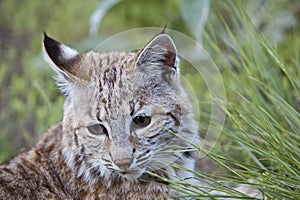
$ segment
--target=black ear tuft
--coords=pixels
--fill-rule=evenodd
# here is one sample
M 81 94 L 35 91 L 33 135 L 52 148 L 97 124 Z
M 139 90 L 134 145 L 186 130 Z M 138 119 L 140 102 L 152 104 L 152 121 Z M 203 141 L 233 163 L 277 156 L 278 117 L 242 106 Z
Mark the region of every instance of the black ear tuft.
M 60 50 L 61 43 L 51 38 L 44 32 L 44 41 L 43 39 L 44 45 L 46 52 L 50 58 L 56 66 L 62 66 L 63 64 L 62 55 L 61 48 Z
M 166 23 L 163 28 L 163 29 L 160 34 L 165 34 L 166 33 L 167 23 Z

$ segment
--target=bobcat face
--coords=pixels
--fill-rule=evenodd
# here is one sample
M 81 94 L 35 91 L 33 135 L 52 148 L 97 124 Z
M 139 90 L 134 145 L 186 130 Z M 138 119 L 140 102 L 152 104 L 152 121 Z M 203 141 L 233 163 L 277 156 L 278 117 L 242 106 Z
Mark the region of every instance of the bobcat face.
M 165 169 L 173 162 L 182 162 L 182 159 L 187 159 L 181 153 L 190 151 L 191 146 L 188 141 L 197 140 L 196 126 L 190 104 L 180 84 L 179 78 L 178 61 L 175 45 L 170 37 L 163 33 L 157 36 L 143 49 L 137 53 L 120 53 L 116 52 L 103 54 L 99 54 L 94 52 L 80 53 L 52 39 L 45 35 L 44 46 L 46 55 L 59 75 L 57 79 L 61 90 L 66 96 L 63 125 L 64 132 L 63 139 L 63 154 L 66 162 L 70 168 L 74 170 L 77 175 L 87 181 L 95 183 L 101 179 L 109 183 L 121 177 L 134 181 L 142 178 L 146 171 L 155 171 Z

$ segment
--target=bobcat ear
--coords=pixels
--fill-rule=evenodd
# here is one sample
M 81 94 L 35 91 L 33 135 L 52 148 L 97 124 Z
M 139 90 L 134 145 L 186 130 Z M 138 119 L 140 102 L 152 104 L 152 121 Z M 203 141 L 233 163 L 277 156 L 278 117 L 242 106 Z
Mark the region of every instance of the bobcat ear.
M 179 71 L 178 67 L 179 63 L 179 59 L 177 55 L 177 50 L 173 41 L 171 37 L 163 32 L 162 33 L 153 38 L 145 47 L 144 49 L 143 49 L 139 52 L 136 64 L 139 66 L 166 66 L 176 71 Z
M 91 75 L 91 70 L 81 54 L 80 54 L 75 50 L 49 37 L 44 33 L 43 49 L 46 60 L 50 63 L 52 68 L 57 72 L 58 76 L 55 78 L 60 89 L 66 96 L 72 95 L 74 90 L 74 86 L 80 84 L 80 85 L 85 84 L 90 81 Z
M 46 33 L 44 33 L 44 37 L 43 44 L 44 54 L 47 60 L 52 64 L 52 68 L 60 75 L 62 75 L 67 79 L 72 79 L 76 78 L 78 71 L 77 67 L 78 68 L 77 64 L 79 61 L 79 53 L 75 50 L 53 39 L 49 37 L 48 37 Z

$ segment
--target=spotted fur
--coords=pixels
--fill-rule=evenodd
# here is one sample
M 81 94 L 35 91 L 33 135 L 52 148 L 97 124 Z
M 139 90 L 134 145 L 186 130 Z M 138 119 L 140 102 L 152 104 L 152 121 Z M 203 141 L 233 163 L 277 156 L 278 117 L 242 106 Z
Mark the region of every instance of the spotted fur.
M 51 128 L 33 149 L 18 156 L 0 167 L 0 196 L 6 199 L 138 199 L 175 198 L 176 192 L 171 189 L 166 182 L 148 173 L 150 172 L 175 181 L 181 179 L 192 179 L 193 175 L 172 166 L 173 163 L 193 170 L 194 164 L 191 147 L 191 142 L 198 143 L 197 124 L 194 119 L 192 107 L 180 83 L 177 52 L 173 41 L 167 34 L 161 33 L 152 40 L 139 52 L 116 52 L 100 54 L 94 52 L 80 53 L 63 44 L 52 39 L 45 35 L 44 48 L 46 58 L 58 74 L 57 80 L 61 90 L 66 96 L 63 121 Z M 137 116 L 146 116 L 151 119 L 150 123 L 144 127 L 137 126 L 133 119 Z M 91 134 L 87 128 L 94 124 L 100 124 L 104 131 L 97 135 Z

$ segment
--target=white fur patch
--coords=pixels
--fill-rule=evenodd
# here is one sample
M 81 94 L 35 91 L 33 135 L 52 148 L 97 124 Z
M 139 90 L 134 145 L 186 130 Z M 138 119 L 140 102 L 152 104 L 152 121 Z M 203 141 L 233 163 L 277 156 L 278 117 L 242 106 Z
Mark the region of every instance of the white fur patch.
M 77 54 L 78 56 L 78 52 L 76 50 L 69 47 L 63 44 L 60 45 L 61 53 L 63 54 L 62 57 L 67 60 L 70 59 L 74 58 Z

